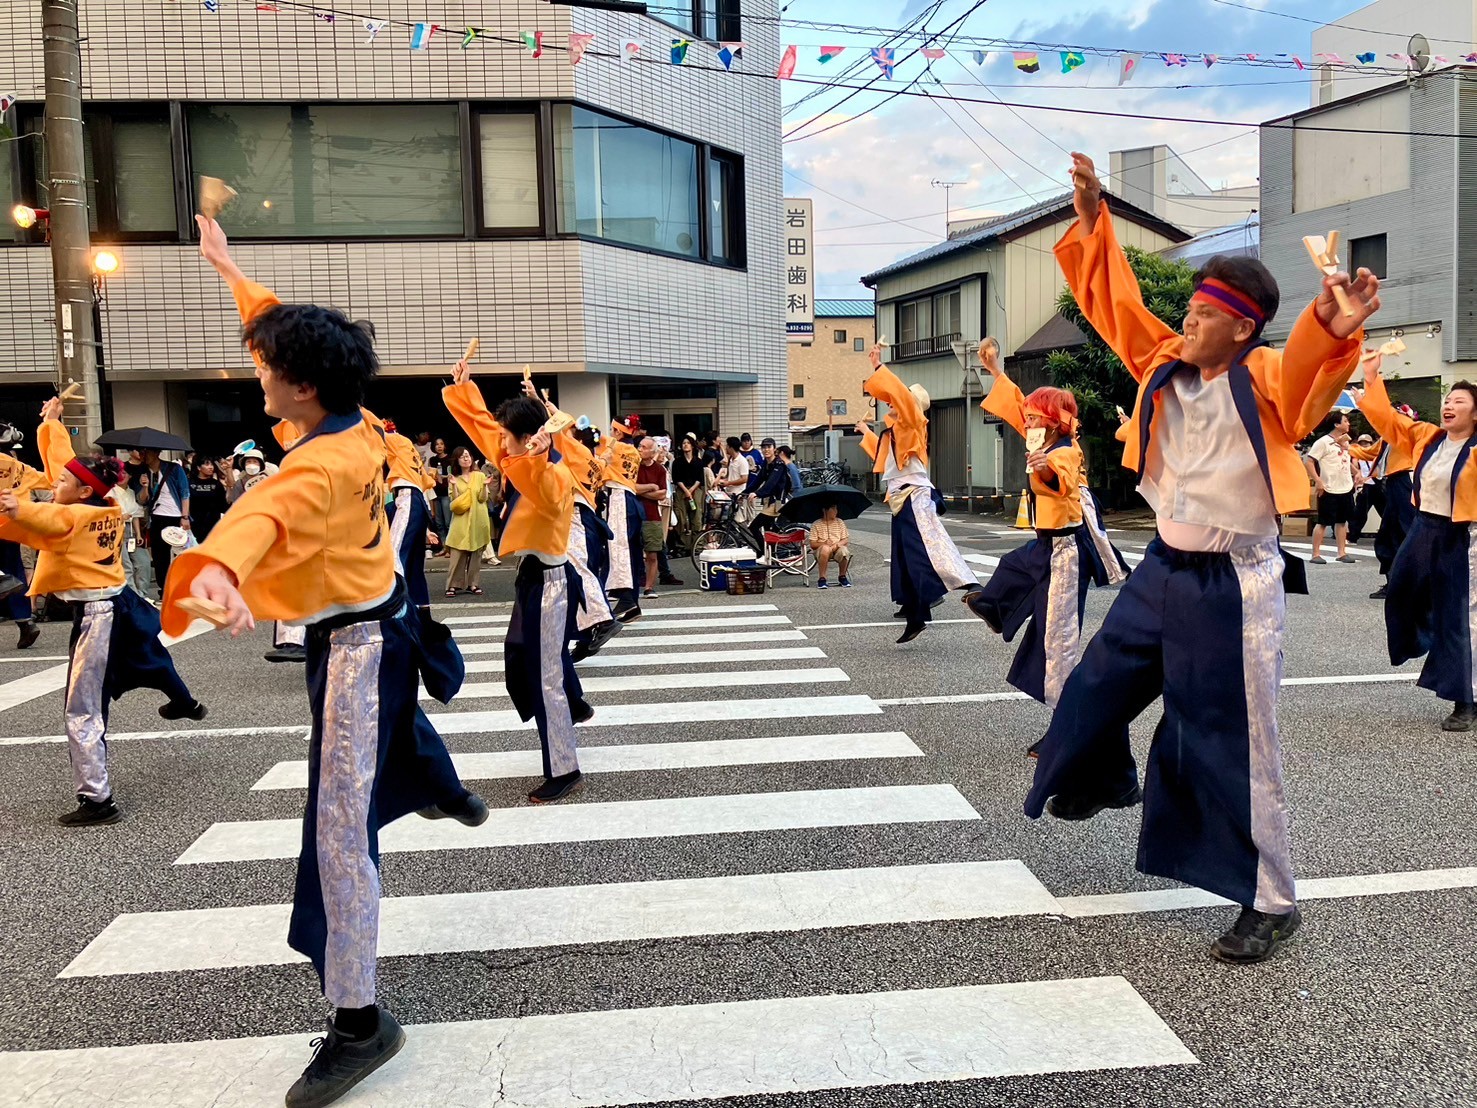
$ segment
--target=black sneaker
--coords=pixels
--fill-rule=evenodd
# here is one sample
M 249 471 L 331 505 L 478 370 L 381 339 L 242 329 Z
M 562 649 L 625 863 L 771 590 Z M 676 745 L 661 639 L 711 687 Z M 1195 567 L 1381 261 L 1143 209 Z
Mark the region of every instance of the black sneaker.
M 17 648 L 23 650 L 28 649 L 36 643 L 40 636 L 39 628 L 34 620 L 26 620 L 18 624 L 19 632 L 19 637 Z
M 326 1035 L 312 1041 L 317 1051 L 305 1070 L 286 1095 L 286 1108 L 321 1108 L 337 1100 L 399 1052 L 405 1042 L 405 1033 L 393 1016 L 382 1005 L 378 1010 L 378 1023 L 375 1033 L 366 1040 L 351 1040 L 330 1024 Z
M 590 642 L 585 640 L 579 640 L 570 651 L 570 656 L 572 661 L 577 663 L 583 660 L 593 653 Z
M 306 662 L 306 651 L 304 646 L 293 644 L 289 644 L 274 648 L 263 655 L 264 659 L 270 662 Z
M 454 819 L 468 827 L 481 826 L 489 817 L 489 810 L 483 799 L 469 791 L 455 801 L 440 803 L 420 810 L 416 813 L 424 819 L 435 820 L 448 818 Z
M 616 620 L 623 624 L 628 624 L 640 619 L 643 614 L 639 605 L 632 605 L 624 609 L 615 613 Z
M 1377 590 L 1369 594 L 1369 599 L 1385 600 L 1387 596 L 1387 584 L 1382 584 Z
M 204 720 L 208 713 L 207 709 L 198 699 L 187 702 L 169 702 L 159 707 L 158 712 L 161 717 L 167 720 L 177 720 L 187 718 L 197 721 Z
M 906 625 L 902 634 L 896 641 L 899 645 L 910 642 L 917 638 L 923 631 L 927 627 L 926 623 L 920 622 L 916 623 L 910 622 Z
M 1050 797 L 1046 804 L 1046 811 L 1056 818 L 1069 821 L 1079 821 L 1086 820 L 1107 808 L 1123 809 L 1142 803 L 1142 791 L 1136 782 L 1129 790 L 1115 798 L 1073 798 L 1059 795 Z
M 1453 712 L 1442 722 L 1442 730 L 1449 732 L 1465 732 L 1473 730 L 1477 723 L 1477 706 L 1469 702 L 1455 702 Z
M 101 825 L 116 823 L 122 819 L 122 814 L 111 796 L 101 801 L 97 801 L 83 797 L 78 797 L 78 806 L 75 810 L 62 814 L 57 821 L 60 825 L 75 827 Z
M 528 800 L 534 804 L 552 803 L 566 797 L 582 780 L 582 773 L 577 770 L 570 773 L 547 779 L 543 783 L 528 794 Z
M 907 619 L 907 611 L 901 608 L 893 613 L 893 619 Z
M 1243 909 L 1233 927 L 1214 942 L 1211 948 L 1212 956 L 1221 961 L 1234 964 L 1250 964 L 1264 961 L 1272 956 L 1301 927 L 1301 914 L 1295 906 L 1290 913 L 1279 915 L 1264 913 L 1248 907 Z
M 622 629 L 622 623 L 617 620 L 613 619 L 596 626 L 593 631 L 589 646 L 588 654 L 593 655 L 598 653 L 602 647 Z
M 580 701 L 571 705 L 571 719 L 576 724 L 586 723 L 593 719 L 595 714 L 594 708 L 586 702 Z
M 3 599 L 23 590 L 27 587 L 25 580 L 8 573 L 0 572 L 0 599 Z

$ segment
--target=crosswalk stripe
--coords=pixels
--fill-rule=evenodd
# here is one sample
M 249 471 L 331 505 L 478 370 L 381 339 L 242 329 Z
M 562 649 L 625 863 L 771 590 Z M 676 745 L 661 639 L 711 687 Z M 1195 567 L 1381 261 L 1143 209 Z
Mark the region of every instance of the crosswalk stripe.
M 401 1055 L 357 1086 L 351 1100 L 364 1108 L 427 1103 L 429 1089 L 438 1103 L 518 1105 L 522 1108 L 567 1108 L 571 1105 L 623 1105 L 1124 1068 L 1197 1064 L 1197 1059 L 1127 981 L 1117 976 L 888 992 L 779 998 L 639 1009 L 619 1009 L 411 1026 Z M 309 1057 L 310 1033 L 241 1039 L 0 1054 L 0 1083 L 22 1102 L 88 1102 L 106 1088 L 108 1103 L 166 1108 L 243 1108 L 278 1101 Z
M 687 936 L 799 931 L 915 922 L 1056 914 L 1056 900 L 1021 862 L 1014 860 L 722 876 L 386 898 L 381 901 L 379 957 L 632 941 Z M 305 960 L 286 944 L 290 903 L 118 915 L 60 974 L 67 978 L 283 964 Z
M 503 846 L 735 833 L 770 830 L 979 819 L 977 812 L 952 785 L 907 785 L 671 798 L 496 809 L 480 827 L 468 828 L 449 820 L 428 821 L 411 815 L 388 826 L 380 834 L 381 852 L 453 850 Z M 215 823 L 178 857 L 176 864 L 296 858 L 301 842 L 301 820 L 281 819 Z
M 869 695 L 859 694 L 823 697 L 732 698 L 714 701 L 679 701 L 596 705 L 596 718 L 589 726 L 603 729 L 613 726 L 746 720 L 880 714 L 882 710 Z M 513 709 L 463 712 L 447 711 L 429 714 L 432 721 L 441 735 L 528 730 L 534 727 L 533 721 L 523 721 Z
M 824 651 L 817 647 L 763 647 L 765 648 L 705 651 L 649 652 L 591 656 L 575 664 L 579 670 L 676 665 L 719 662 L 801 660 L 825 658 Z M 469 661 L 464 664 L 467 673 L 504 672 L 504 664 L 500 659 L 480 661 Z
M 582 769 L 590 773 L 667 770 L 705 767 L 884 758 L 923 757 L 923 753 L 905 733 L 894 731 L 828 734 L 586 747 L 579 752 Z M 542 774 L 541 754 L 537 749 L 486 753 L 454 753 L 452 757 L 459 777 L 464 780 L 534 777 Z M 308 781 L 307 760 L 277 762 L 251 789 L 255 790 L 306 789 Z
M 772 612 L 778 611 L 775 604 L 715 604 L 669 608 L 655 605 L 648 601 L 647 606 L 643 606 L 644 619 L 660 619 L 677 616 L 710 616 L 721 614 Z M 440 622 L 455 626 L 494 622 L 509 622 L 510 612 L 447 617 Z
M 66 688 L 70 663 L 66 661 L 0 684 L 0 712 L 28 703 L 41 697 Z M 192 639 L 215 629 L 213 625 L 202 621 L 196 621 L 178 639 L 161 634 L 160 639 L 167 646 Z
M 1370 550 L 1363 549 L 1349 543 L 1346 547 L 1346 553 L 1357 558 L 1377 558 L 1377 554 Z M 1310 556 L 1313 548 L 1311 543 L 1305 543 L 1282 541 L 1281 545 L 1284 550 L 1307 552 Z M 1337 551 L 1336 541 L 1329 541 L 1322 544 L 1321 551 L 1323 556 L 1332 562 Z
M 632 639 L 619 634 L 602 649 L 600 656 L 605 657 L 615 653 L 648 650 L 652 647 L 667 646 L 731 645 L 736 639 L 730 631 L 688 634 L 648 634 Z M 458 637 L 458 647 L 463 655 L 490 654 L 504 653 L 503 642 L 467 642 Z M 764 630 L 763 642 L 801 641 L 807 638 L 801 630 L 787 629 Z
M 749 628 L 761 626 L 790 625 L 791 621 L 788 616 L 780 614 L 758 614 L 749 616 L 653 620 L 647 617 L 625 625 L 622 635 L 634 632 L 671 632 L 677 629 L 729 627 L 740 627 Z M 504 636 L 507 631 L 506 624 L 476 624 L 459 626 L 453 632 L 458 641 L 468 637 Z
M 759 689 L 785 685 L 802 685 L 849 682 L 850 678 L 843 670 L 833 667 L 806 669 L 716 671 L 586 677 L 581 680 L 584 692 L 590 694 L 641 692 L 661 690 L 698 689 L 729 687 L 751 687 Z M 504 682 L 467 682 L 455 697 L 454 701 L 506 697 L 508 693 Z M 429 694 L 422 690 L 422 699 L 429 699 Z

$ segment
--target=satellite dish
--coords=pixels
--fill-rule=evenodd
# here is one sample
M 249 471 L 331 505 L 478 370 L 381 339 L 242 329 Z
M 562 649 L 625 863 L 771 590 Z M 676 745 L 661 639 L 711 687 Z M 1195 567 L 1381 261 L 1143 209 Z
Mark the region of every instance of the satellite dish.
M 1412 36 L 1409 42 L 1408 49 L 1409 63 L 1415 72 L 1422 73 L 1431 67 L 1432 61 L 1429 42 L 1424 35 L 1417 33 Z

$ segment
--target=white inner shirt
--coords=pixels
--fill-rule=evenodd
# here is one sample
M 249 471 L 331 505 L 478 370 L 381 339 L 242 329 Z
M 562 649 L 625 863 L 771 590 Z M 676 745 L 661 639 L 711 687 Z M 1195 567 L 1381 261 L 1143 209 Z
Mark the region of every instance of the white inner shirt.
M 164 517 L 178 517 L 182 515 L 181 509 L 172 492 L 165 478 L 162 468 L 156 479 L 160 482 L 159 494 L 155 502 L 152 514 Z
M 1328 493 L 1341 494 L 1352 491 L 1354 483 L 1350 456 L 1346 445 L 1340 444 L 1330 435 L 1324 435 L 1315 442 L 1307 454 L 1318 463 L 1320 476 Z
M 899 466 L 897 459 L 894 436 L 885 432 L 879 442 L 879 448 L 887 451 L 884 471 L 881 476 L 889 495 L 906 486 L 933 487 L 927 467 L 917 456 L 911 457 L 906 464 Z
M 1169 546 L 1184 551 L 1223 552 L 1252 545 L 1278 534 L 1278 520 L 1271 494 L 1248 435 L 1235 406 L 1228 372 L 1206 381 L 1197 369 L 1187 368 L 1173 376 L 1156 396 L 1157 430 L 1150 438 L 1139 492 L 1156 513 L 1160 536 Z
M 1458 456 L 1468 440 L 1454 440 L 1448 437 L 1439 444 L 1423 466 L 1420 487 L 1419 511 L 1449 517 L 1453 515 L 1453 490 L 1452 473 Z

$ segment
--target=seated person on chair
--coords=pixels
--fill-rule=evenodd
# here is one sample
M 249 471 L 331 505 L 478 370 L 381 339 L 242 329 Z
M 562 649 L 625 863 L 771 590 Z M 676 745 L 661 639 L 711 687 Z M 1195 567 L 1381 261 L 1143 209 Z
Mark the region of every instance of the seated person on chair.
M 808 540 L 818 559 L 818 588 L 828 588 L 827 574 L 829 562 L 834 559 L 838 566 L 840 587 L 851 588 L 848 572 L 851 556 L 849 548 L 849 530 L 845 522 L 840 519 L 837 506 L 830 503 L 823 508 L 822 518 L 811 527 Z

